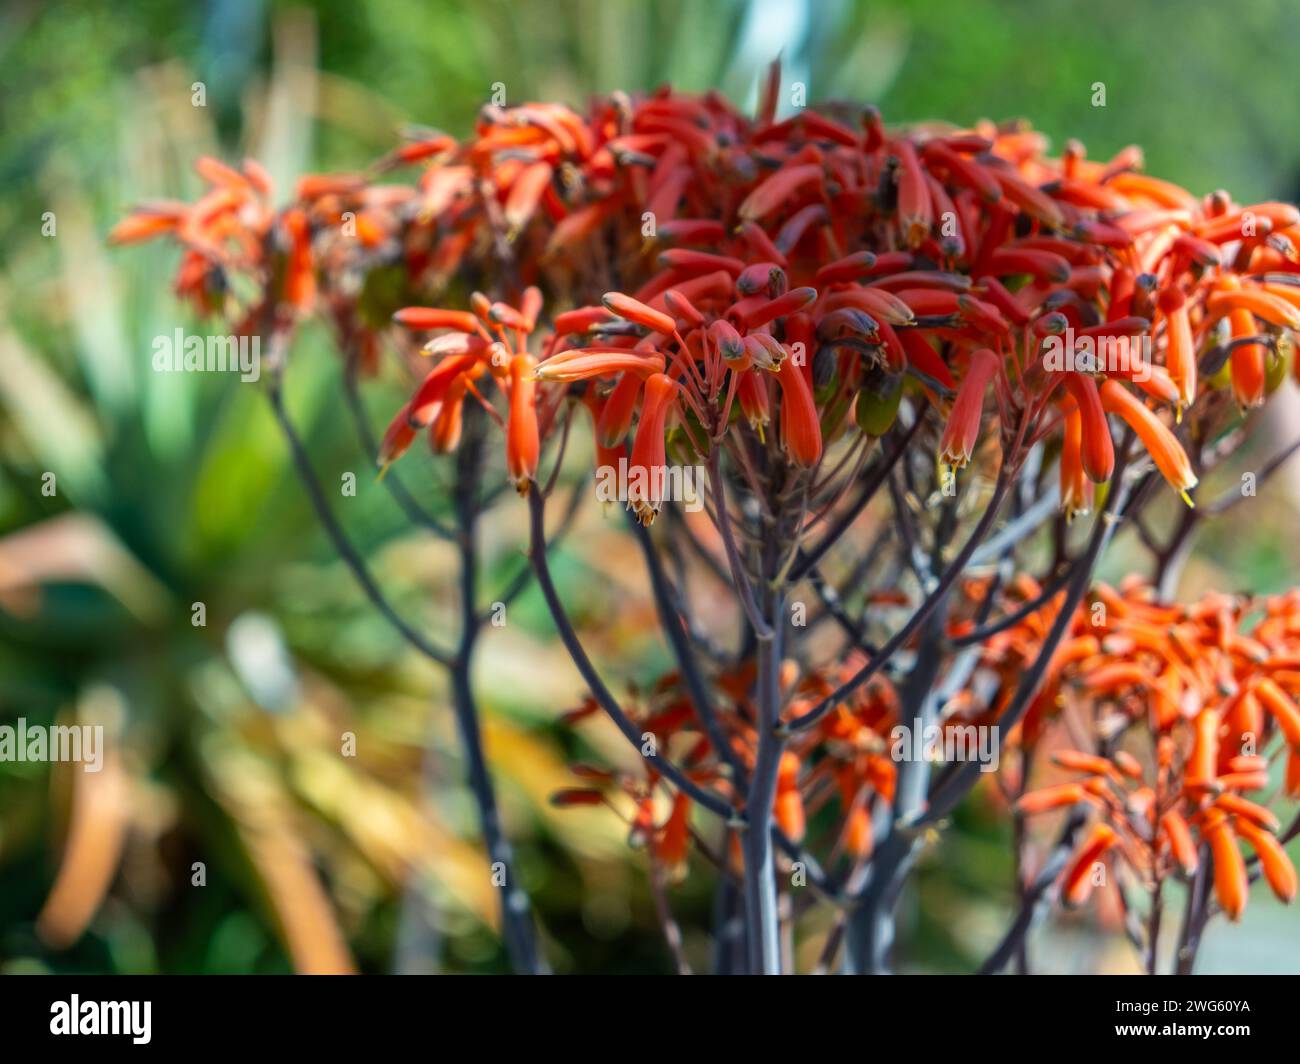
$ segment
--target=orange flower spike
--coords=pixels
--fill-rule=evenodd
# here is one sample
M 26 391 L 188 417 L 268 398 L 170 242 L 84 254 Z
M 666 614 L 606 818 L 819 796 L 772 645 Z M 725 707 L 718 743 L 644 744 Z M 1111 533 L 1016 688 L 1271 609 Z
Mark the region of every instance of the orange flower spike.
M 507 423 L 507 466 L 510 477 L 521 495 L 526 493 L 536 474 L 540 453 L 540 443 L 535 396 L 536 385 L 533 376 L 534 361 L 529 355 L 515 355 L 510 364 L 510 376 L 509 415 Z
M 1221 284 L 1224 289 L 1210 296 L 1206 308 L 1209 320 L 1242 311 L 1276 326 L 1293 330 L 1300 330 L 1300 308 L 1264 288 L 1233 288 L 1226 278 Z M 1251 330 L 1244 335 L 1250 335 L 1257 331 L 1251 321 Z
M 1294 866 L 1277 838 L 1257 824 L 1248 819 L 1240 817 L 1233 822 L 1236 832 L 1250 844 L 1259 858 L 1264 875 L 1274 893 L 1283 903 L 1290 904 L 1297 894 L 1297 875 Z
M 960 386 L 940 442 L 940 460 L 961 469 L 969 462 L 979 437 L 985 393 L 988 385 L 1002 365 L 999 358 L 991 349 L 981 348 L 972 353 L 969 366 Z
M 676 328 L 674 319 L 670 315 L 652 308 L 622 293 L 610 292 L 601 297 L 604 306 L 617 316 L 644 326 L 652 331 L 672 337 Z
M 1265 396 L 1267 355 L 1263 344 L 1247 343 L 1233 348 L 1230 357 L 1231 384 L 1234 397 L 1241 408 L 1246 409 L 1261 404 Z M 1259 334 L 1252 313 L 1243 307 L 1228 310 L 1229 333 L 1234 341 Z M 1240 299 L 1241 284 L 1236 276 L 1228 274 L 1219 281 L 1219 291 L 1211 300 L 1224 296 L 1234 300 Z
M 770 421 L 770 404 L 765 375 L 753 370 L 745 370 L 740 373 L 737 395 L 742 411 L 751 427 L 758 433 L 760 440 L 763 440 L 765 427 Z
M 613 317 L 605 306 L 588 306 L 561 313 L 555 317 L 553 325 L 554 335 L 558 338 L 586 332 L 598 324 L 610 321 Z
M 382 439 L 377 459 L 381 470 L 381 477 L 388 466 L 402 456 L 409 448 L 415 437 L 417 429 L 411 422 L 409 404 L 399 409 L 387 428 Z
M 922 167 L 914 147 L 909 141 L 901 140 L 894 144 L 894 151 L 900 162 L 897 170 L 898 208 L 899 224 L 905 245 L 911 249 L 917 249 L 928 235 L 933 225 L 933 204 Z
M 1236 794 L 1225 793 L 1216 798 L 1214 804 L 1226 812 L 1250 821 L 1267 831 L 1275 833 L 1280 830 L 1280 821 L 1270 810 Z
M 705 318 L 692 302 L 675 289 L 669 289 L 663 295 L 665 306 L 677 321 L 683 322 L 688 330 L 705 325 Z
M 289 250 L 285 266 L 284 289 L 284 301 L 300 312 L 309 311 L 316 297 L 316 280 L 311 245 L 311 230 L 307 215 L 299 208 L 292 208 L 284 213 L 282 221 L 289 238 Z
M 1191 406 L 1195 398 L 1197 386 L 1197 369 L 1195 344 L 1193 339 L 1186 300 L 1182 292 L 1176 288 L 1167 288 L 1159 295 L 1158 304 L 1166 319 L 1166 368 L 1177 389 L 1180 409 Z
M 1082 418 L 1076 403 L 1071 402 L 1064 411 L 1063 436 L 1062 449 L 1059 461 L 1059 473 L 1061 504 L 1067 518 L 1088 513 L 1091 509 L 1093 498 L 1093 484 L 1084 471 L 1082 456 Z
M 202 155 L 197 158 L 193 164 L 195 172 L 206 181 L 215 186 L 220 186 L 245 195 L 252 195 L 253 186 L 246 176 L 228 165 L 210 156 Z
M 439 454 L 451 453 L 459 444 L 463 422 L 463 399 L 469 383 L 468 378 L 465 374 L 459 374 L 452 382 L 436 417 L 430 427 L 430 442 L 433 452 Z
M 598 443 L 601 447 L 614 448 L 624 441 L 630 427 L 636 404 L 641 392 L 643 382 L 635 373 L 625 373 L 609 395 L 600 414 L 597 424 Z
M 520 314 L 524 322 L 524 331 L 531 333 L 536 327 L 537 321 L 543 307 L 543 296 L 541 290 L 534 285 L 529 287 L 524 291 L 520 301 Z
M 1115 766 L 1106 758 L 1073 750 L 1062 750 L 1054 753 L 1051 759 L 1054 763 L 1068 770 L 1117 779 L 1120 775 Z
M 685 863 L 690 840 L 689 826 L 691 805 L 691 799 L 682 792 L 676 792 L 670 814 L 661 832 L 656 845 L 656 853 L 660 860 L 671 869 L 676 869 Z
M 1045 193 L 1008 170 L 997 169 L 990 171 L 1000 186 L 1003 196 L 1026 214 L 1051 228 L 1058 229 L 1064 225 L 1064 217 L 1058 205 Z
M 1074 857 L 1063 878 L 1061 888 L 1062 901 L 1068 907 L 1076 907 L 1086 901 L 1093 888 L 1092 876 L 1095 864 L 1120 840 L 1114 829 L 1104 822 L 1097 822 L 1075 850 Z
M 175 232 L 179 225 L 185 207 L 179 213 L 169 213 L 141 210 L 129 216 L 113 227 L 108 236 L 109 243 L 117 245 L 131 244 L 148 240 L 165 233 Z
M 563 382 L 570 382 L 617 374 L 623 372 L 643 377 L 663 372 L 665 365 L 664 356 L 654 352 L 640 352 L 627 349 L 595 348 L 582 348 L 558 353 L 536 364 L 534 374 L 537 380 Z
M 787 751 L 782 754 L 779 764 L 776 792 L 774 799 L 774 819 L 783 832 L 796 843 L 803 839 L 806 825 L 803 801 L 798 787 L 799 759 L 794 753 Z
M 1078 783 L 1069 783 L 1040 789 L 1021 796 L 1015 804 L 1017 811 L 1026 816 L 1038 814 L 1060 808 L 1072 806 L 1086 799 L 1085 787 Z
M 1084 469 L 1090 479 L 1095 483 L 1103 483 L 1110 478 L 1114 464 L 1114 452 L 1110 429 L 1095 381 L 1092 377 L 1072 372 L 1064 375 L 1064 384 L 1077 405 L 1081 421 L 1081 456 Z
M 802 287 L 787 292 L 775 299 L 764 300 L 747 310 L 742 317 L 744 326 L 749 329 L 754 329 L 773 321 L 796 313 L 810 306 L 817 298 L 817 289 Z
M 646 381 L 640 419 L 634 440 L 629 467 L 628 503 L 642 524 L 648 525 L 653 522 L 663 501 L 664 472 L 667 464 L 664 434 L 667 417 L 674 406 L 678 393 L 678 385 L 669 376 L 659 373 L 649 377 Z
M 1185 452 L 1175 436 L 1147 407 L 1115 380 L 1107 380 L 1101 385 L 1100 393 L 1103 409 L 1119 416 L 1132 428 L 1148 451 L 1162 474 L 1189 506 L 1193 505 L 1188 491 L 1199 483 Z
M 1217 775 L 1220 715 L 1217 710 L 1207 709 L 1199 714 L 1194 722 L 1194 740 L 1185 773 L 1186 786 L 1196 790 L 1211 787 Z
M 553 168 L 549 163 L 539 161 L 526 166 L 519 172 L 512 183 L 504 206 L 503 215 L 507 228 L 507 240 L 514 241 L 532 218 L 544 192 L 551 182 Z
M 1143 773 L 1142 767 L 1138 760 L 1126 751 L 1120 750 L 1113 755 L 1112 760 L 1115 765 L 1124 776 L 1136 780 L 1141 778 Z
M 820 163 L 806 163 L 801 165 L 788 165 L 777 171 L 760 183 L 741 204 L 738 212 L 741 222 L 756 221 L 775 211 L 784 204 L 793 200 L 803 187 L 815 181 L 820 181 L 825 173 Z
M 816 465 L 822 454 L 822 441 L 819 417 L 809 380 L 800 367 L 795 365 L 793 358 L 786 358 L 774 373 L 782 393 L 781 423 L 783 443 L 788 455 L 797 465 L 807 468 Z
M 478 333 L 479 321 L 475 315 L 467 311 L 452 310 L 424 307 L 408 307 L 394 313 L 393 320 L 396 324 L 417 331 L 423 331 L 447 328 L 467 333 Z
M 922 153 L 926 161 L 946 169 L 952 181 L 973 190 L 988 203 L 996 203 L 1001 199 L 1002 189 L 990 170 L 970 159 L 960 155 L 941 140 L 932 140 L 923 147 Z
M 476 360 L 473 355 L 455 355 L 446 357 L 428 373 L 408 404 L 408 417 L 413 427 L 421 428 L 430 424 L 438 414 L 453 384 L 461 374 L 472 366 Z
M 1216 897 L 1220 905 L 1232 921 L 1238 920 L 1246 905 L 1249 883 L 1245 864 L 1226 815 L 1217 810 L 1211 810 L 1201 828 L 1202 835 L 1209 844 L 1214 862 L 1214 881 Z
M 857 860 L 865 860 L 871 856 L 874 844 L 873 828 L 869 810 L 864 803 L 859 801 L 852 805 L 847 815 L 841 837 L 844 849 Z
M 1263 707 L 1276 721 L 1292 750 L 1300 750 L 1300 709 L 1289 695 L 1271 678 L 1265 677 L 1257 682 L 1254 688 L 1254 693 Z
M 1164 837 L 1168 840 L 1171 854 L 1184 873 L 1189 876 L 1194 874 L 1199 866 L 1199 854 L 1189 826 L 1183 816 L 1175 810 L 1169 810 L 1161 817 L 1160 826 Z
M 1252 772 L 1242 773 L 1230 772 L 1219 776 L 1214 782 L 1215 787 L 1230 791 L 1252 791 L 1261 789 L 1269 785 L 1269 777 L 1267 772 Z

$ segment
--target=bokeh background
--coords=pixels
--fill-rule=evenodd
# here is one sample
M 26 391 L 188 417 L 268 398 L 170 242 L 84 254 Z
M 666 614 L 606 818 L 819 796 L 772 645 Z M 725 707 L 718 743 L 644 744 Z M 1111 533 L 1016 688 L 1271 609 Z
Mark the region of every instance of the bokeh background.
M 1300 19 L 1294 5 L 961 0 L 754 0 L 365 1 L 139 0 L 131 4 L 7 0 L 0 20 L 0 723 L 106 722 L 113 736 L 106 770 L 94 776 L 47 765 L 0 763 L 0 971 L 277 972 L 297 969 L 503 971 L 506 962 L 491 926 L 494 906 L 441 676 L 410 653 L 374 614 L 319 532 L 259 389 L 201 376 L 151 373 L 151 338 L 188 323 L 166 284 L 175 254 L 162 246 L 110 253 L 102 236 L 135 200 L 196 193 L 190 162 L 201 153 L 261 159 L 284 188 L 303 170 L 353 169 L 386 151 L 406 121 L 464 133 L 498 81 L 512 102 L 545 97 L 579 105 L 590 92 L 673 85 L 753 102 L 758 71 L 779 52 L 810 98 L 876 101 L 889 121 L 1030 117 L 1057 144 L 1074 135 L 1097 157 L 1139 141 L 1152 171 L 1201 193 L 1227 186 L 1241 202 L 1300 196 Z M 582 688 L 529 593 L 482 642 L 477 670 L 491 762 L 552 963 L 561 972 L 669 971 L 639 853 L 607 811 L 553 809 L 547 802 L 573 756 L 618 756 L 598 725 L 576 736 L 556 722 Z M 372 478 L 344 416 L 339 365 L 324 331 L 306 330 L 295 350 L 291 403 L 324 480 L 357 470 L 361 487 L 338 513 L 400 608 L 435 633 L 454 607 L 448 548 L 412 532 Z M 904 914 L 905 968 L 969 971 L 1003 928 L 1011 876 L 1006 824 L 971 812 L 927 858 Z M 667 663 L 622 522 L 588 508 L 555 563 L 587 636 L 620 683 L 646 679 Z M 1296 583 L 1297 471 L 1203 535 L 1182 583 L 1184 595 L 1212 587 L 1266 591 Z M 1257 890 L 1240 929 L 1209 931 L 1202 968 L 1230 972 L 1300 970 L 1300 917 Z M 1056 925 L 1035 940 L 1038 967 L 1058 971 L 1131 971 L 1131 952 L 1119 936 L 1083 919 Z M 504 585 L 518 571 L 521 510 L 507 504 L 486 527 L 487 586 Z M 702 869 L 671 890 L 691 955 L 707 956 L 711 877 Z M 414 454 L 405 477 L 437 509 L 448 470 Z M 1275 402 L 1258 456 L 1276 449 L 1300 421 L 1295 406 Z M 367 396 L 384 420 L 398 398 L 382 381 Z M 1122 540 L 1106 566 L 1111 577 L 1138 563 Z M 339 734 L 356 733 L 358 756 L 339 757 Z M 191 106 L 193 82 L 206 84 L 206 107 Z M 57 495 L 41 493 L 45 472 L 56 473 Z M 191 624 L 193 603 L 205 604 L 206 625 Z

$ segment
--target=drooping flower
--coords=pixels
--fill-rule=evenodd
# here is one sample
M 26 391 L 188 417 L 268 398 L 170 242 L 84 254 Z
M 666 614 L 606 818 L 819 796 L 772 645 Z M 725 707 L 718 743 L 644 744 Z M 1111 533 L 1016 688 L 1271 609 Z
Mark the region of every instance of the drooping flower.
M 949 414 L 946 426 L 940 442 L 939 460 L 957 468 L 962 468 L 969 463 L 980 434 L 985 395 L 988 385 L 1000 368 L 1002 360 L 989 348 L 981 348 L 971 353 L 969 365 Z
M 507 421 L 507 467 L 510 476 L 520 494 L 525 494 L 536 475 L 540 452 L 540 443 L 537 412 L 534 396 L 533 359 L 525 353 L 513 357 L 510 366 L 509 417 Z
M 667 462 L 664 436 L 667 417 L 674 407 L 680 388 L 671 378 L 659 372 L 646 378 L 644 398 L 628 467 L 627 501 L 642 523 L 648 525 L 653 522 L 663 502 Z
M 1198 481 L 1185 452 L 1175 436 L 1151 411 L 1115 380 L 1107 380 L 1101 385 L 1100 394 L 1103 407 L 1108 413 L 1117 414 L 1132 428 L 1164 477 L 1189 505 L 1193 505 L 1188 492 Z

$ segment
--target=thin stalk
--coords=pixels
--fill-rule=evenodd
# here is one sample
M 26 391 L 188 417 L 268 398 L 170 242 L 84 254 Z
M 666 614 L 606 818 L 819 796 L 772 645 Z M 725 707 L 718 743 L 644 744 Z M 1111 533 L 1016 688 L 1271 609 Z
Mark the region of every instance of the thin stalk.
M 752 778 L 746 801 L 747 823 L 744 842 L 747 941 L 751 974 L 780 974 L 780 926 L 773 851 L 772 814 L 783 741 L 776 731 L 780 712 L 780 691 L 779 678 L 783 627 L 781 623 L 782 595 L 771 589 L 765 589 L 763 597 L 771 638 L 759 638 L 757 645 L 756 705 L 757 754 Z

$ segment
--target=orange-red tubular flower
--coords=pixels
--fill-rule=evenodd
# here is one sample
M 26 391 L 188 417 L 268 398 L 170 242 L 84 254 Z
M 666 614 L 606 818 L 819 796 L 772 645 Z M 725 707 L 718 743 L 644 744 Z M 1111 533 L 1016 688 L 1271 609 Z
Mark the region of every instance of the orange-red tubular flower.
M 1107 380 L 1101 385 L 1100 394 L 1103 407 L 1107 412 L 1119 415 L 1134 431 L 1150 454 L 1160 472 L 1188 504 L 1192 505 L 1188 491 L 1196 485 L 1198 480 L 1182 447 L 1171 431 L 1144 405 L 1115 380 Z
M 782 392 L 781 418 L 782 442 L 790 458 L 799 466 L 810 467 L 819 462 L 822 452 L 822 440 L 819 418 L 810 383 L 800 366 L 794 365 L 794 360 L 786 358 L 774 374 Z
M 407 415 L 413 427 L 420 428 L 430 425 L 438 415 L 454 383 L 475 361 L 474 355 L 455 355 L 444 359 L 428 373 L 408 405 Z
M 739 215 L 742 221 L 754 221 L 772 212 L 791 199 L 804 185 L 823 178 L 823 168 L 820 164 L 809 163 L 800 165 L 787 166 L 771 175 L 753 190 L 739 207 Z
M 289 252 L 286 260 L 284 282 L 284 301 L 298 312 L 305 313 L 311 309 L 316 297 L 316 283 L 311 245 L 311 231 L 307 215 L 301 209 L 293 208 L 284 213 L 283 223 L 289 238 Z
M 648 525 L 653 522 L 663 501 L 663 489 L 666 476 L 665 424 L 668 414 L 673 408 L 678 392 L 678 386 L 671 378 L 661 373 L 650 376 L 646 381 L 640 419 L 634 441 L 628 471 L 627 495 L 629 504 L 642 524 Z
M 1188 824 L 1181 814 L 1174 810 L 1169 810 L 1161 818 L 1160 825 L 1163 835 L 1168 842 L 1172 856 L 1185 874 L 1190 876 L 1196 872 L 1199 864 L 1198 852 Z
M 760 439 L 764 439 L 764 428 L 770 420 L 770 407 L 766 379 L 764 375 L 752 370 L 741 371 L 737 392 L 742 411 L 751 427 L 758 432 Z
M 553 171 L 552 166 L 545 162 L 535 162 L 523 168 L 511 185 L 506 201 L 503 214 L 511 240 L 521 232 L 533 215 L 544 192 L 550 183 Z
M 474 333 L 478 327 L 478 319 L 473 313 L 466 311 L 414 306 L 401 309 L 393 315 L 394 322 L 407 328 L 418 330 L 428 330 L 448 328 L 467 333 Z
M 1262 344 L 1248 343 L 1234 348 L 1230 356 L 1230 375 L 1233 394 L 1239 406 L 1245 409 L 1261 404 L 1264 400 L 1266 388 L 1266 349 Z M 1211 299 L 1226 297 L 1230 298 L 1228 317 L 1230 337 L 1235 341 L 1258 334 L 1252 312 L 1240 304 L 1241 285 L 1236 276 L 1228 275 L 1219 281 L 1220 294 Z
M 1292 698 L 1283 691 L 1272 678 L 1263 678 L 1255 685 L 1254 692 L 1266 711 L 1275 718 L 1288 743 L 1293 750 L 1300 750 L 1300 709 Z
M 1206 709 L 1195 718 L 1193 745 L 1185 772 L 1185 780 L 1190 789 L 1200 789 L 1209 786 L 1217 775 L 1217 764 L 1219 748 L 1218 732 L 1220 723 L 1220 715 L 1217 710 Z
M 801 841 L 805 832 L 805 813 L 802 798 L 798 786 L 799 762 L 798 756 L 788 751 L 782 754 L 779 765 L 776 792 L 774 799 L 774 819 L 783 832 L 795 842 Z
M 400 408 L 387 427 L 380 446 L 378 458 L 381 469 L 385 469 L 404 454 L 409 448 L 415 437 L 417 430 L 411 422 L 409 404 Z
M 534 372 L 538 380 L 558 382 L 570 382 L 604 376 L 611 376 L 620 372 L 641 376 L 662 372 L 665 365 L 664 356 L 654 352 L 638 352 L 625 349 L 581 348 L 559 353 L 537 364 Z
M 533 358 L 522 354 L 514 356 L 510 365 L 510 378 L 509 415 L 507 425 L 507 466 L 509 474 L 520 494 L 525 494 L 536 475 L 540 451 L 540 443 L 535 398 L 535 383 L 533 379 Z
M 897 176 L 899 223 L 906 245 L 913 249 L 919 247 L 931 230 L 933 222 L 933 204 L 923 170 L 911 141 L 901 140 L 894 147 L 899 159 Z
M 1182 409 L 1190 406 L 1195 398 L 1197 386 L 1197 369 L 1195 345 L 1193 339 L 1186 300 L 1182 292 L 1175 288 L 1170 288 L 1161 293 L 1157 304 L 1165 315 L 1167 324 L 1166 345 L 1166 368 L 1178 391 L 1178 401 Z
M 1215 891 L 1218 902 L 1230 919 L 1236 921 L 1244 910 L 1249 886 L 1245 864 L 1225 814 L 1212 809 L 1207 816 L 1201 832 L 1209 844 L 1213 858 Z
M 1103 483 L 1110 478 L 1114 464 L 1114 453 L 1110 430 L 1100 398 L 1095 380 L 1091 377 L 1072 372 L 1065 375 L 1064 384 L 1077 405 L 1080 416 L 1081 444 L 1081 458 L 1083 467 L 1089 478 L 1096 483 Z
M 689 827 L 691 800 L 685 793 L 678 792 L 675 796 L 670 814 L 656 843 L 656 855 L 671 870 L 676 870 L 686 861 L 690 838 Z
M 1029 816 L 1074 805 L 1085 800 L 1085 791 L 1080 783 L 1068 783 L 1044 788 L 1025 794 L 1016 802 L 1015 807 L 1020 813 Z
M 605 307 L 617 316 L 644 326 L 656 332 L 671 336 L 675 329 L 674 319 L 668 314 L 654 309 L 622 293 L 612 292 L 601 297 Z
M 1000 360 L 994 352 L 982 347 L 971 354 L 969 366 L 952 407 L 940 444 L 940 460 L 961 469 L 969 462 L 979 435 L 986 387 L 999 368 Z
M 1277 838 L 1259 825 L 1244 817 L 1238 817 L 1234 822 L 1235 831 L 1250 844 L 1258 856 L 1265 877 L 1277 897 L 1285 903 L 1293 901 L 1297 892 L 1297 875 L 1294 867 Z
M 183 206 L 174 212 L 140 210 L 115 225 L 108 235 L 108 243 L 122 245 L 145 241 L 176 230 L 187 207 Z
M 1086 901 L 1093 887 L 1092 874 L 1094 866 L 1118 840 L 1118 834 L 1105 822 L 1097 822 L 1075 850 L 1074 856 L 1062 880 L 1061 895 L 1063 902 L 1068 906 L 1077 906 Z
M 454 452 L 460 441 L 463 422 L 463 399 L 468 386 L 468 377 L 464 374 L 460 374 L 453 380 L 437 415 L 430 427 L 430 444 L 434 453 L 443 454 Z
M 1060 494 L 1062 507 L 1068 517 L 1089 513 L 1093 497 L 1093 485 L 1085 473 L 1082 458 L 1082 419 L 1077 404 L 1071 403 L 1064 409 L 1063 443 L 1059 464 Z
M 641 390 L 642 382 L 635 373 L 625 373 L 609 395 L 603 406 L 597 424 L 598 443 L 601 447 L 610 448 L 618 446 L 626 438 Z

